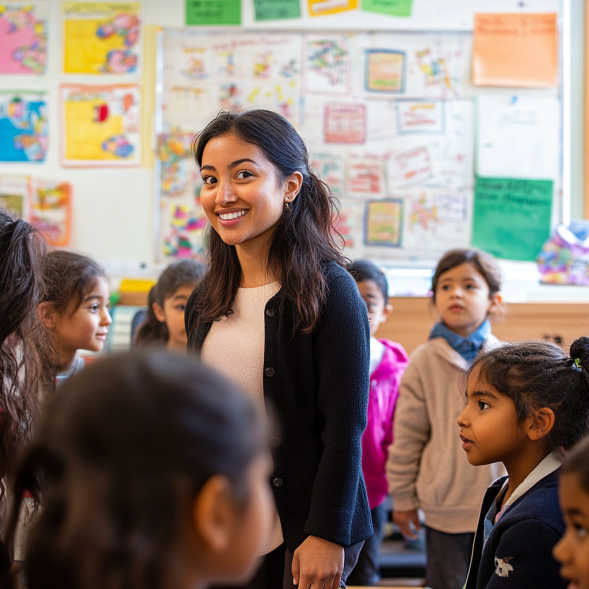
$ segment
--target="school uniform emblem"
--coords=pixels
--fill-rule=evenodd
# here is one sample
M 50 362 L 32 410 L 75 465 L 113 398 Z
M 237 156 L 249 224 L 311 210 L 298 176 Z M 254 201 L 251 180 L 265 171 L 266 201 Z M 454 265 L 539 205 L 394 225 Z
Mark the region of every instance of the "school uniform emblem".
M 495 557 L 495 574 L 501 577 L 508 577 L 510 572 L 513 572 L 513 567 L 508 563 L 515 557 L 507 557 L 503 559 L 498 559 L 500 558 Z

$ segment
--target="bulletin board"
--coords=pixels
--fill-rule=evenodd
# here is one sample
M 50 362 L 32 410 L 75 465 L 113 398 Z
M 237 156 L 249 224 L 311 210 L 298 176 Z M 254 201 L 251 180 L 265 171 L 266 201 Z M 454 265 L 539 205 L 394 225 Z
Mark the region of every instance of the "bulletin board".
M 542 91 L 523 94 L 471 91 L 472 33 L 392 32 L 210 30 L 166 27 L 158 36 L 158 93 L 156 195 L 156 252 L 159 261 L 203 254 L 205 219 L 199 200 L 201 179 L 189 152 L 193 138 L 221 109 L 240 110 L 259 107 L 272 109 L 289 119 L 308 145 L 312 166 L 341 202 L 341 214 L 335 225 L 345 242 L 345 254 L 351 258 L 367 258 L 382 262 L 398 260 L 433 260 L 449 249 L 473 245 L 473 224 L 483 240 L 487 218 L 499 226 L 508 220 L 505 207 L 495 205 L 516 189 L 523 193 L 516 201 L 523 233 L 538 224 L 537 208 L 544 205 L 542 223 L 549 230 L 553 194 L 560 184 L 560 105 L 558 97 Z M 514 141 L 523 147 L 515 161 L 508 156 Z M 510 258 L 509 238 L 495 254 Z M 485 198 L 484 207 L 475 207 L 475 193 Z M 479 181 L 503 176 L 505 184 Z M 543 191 L 544 200 L 529 193 L 531 189 Z M 510 180 L 519 178 L 525 183 L 514 187 Z M 528 259 L 528 250 L 515 259 Z

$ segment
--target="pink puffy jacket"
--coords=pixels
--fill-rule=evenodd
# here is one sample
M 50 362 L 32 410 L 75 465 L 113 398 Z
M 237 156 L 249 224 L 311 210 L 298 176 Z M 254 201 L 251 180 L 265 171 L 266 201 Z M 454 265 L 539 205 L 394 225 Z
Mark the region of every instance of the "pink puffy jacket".
M 388 487 L 385 472 L 385 465 L 388 453 L 388 449 L 393 439 L 393 424 L 394 410 L 398 397 L 401 378 L 409 360 L 408 355 L 400 344 L 382 338 L 380 341 L 386 348 L 381 362 L 370 376 L 370 393 L 368 405 L 368 415 L 367 426 L 362 438 L 362 465 L 367 489 L 370 508 L 373 509 L 383 503 L 386 497 Z

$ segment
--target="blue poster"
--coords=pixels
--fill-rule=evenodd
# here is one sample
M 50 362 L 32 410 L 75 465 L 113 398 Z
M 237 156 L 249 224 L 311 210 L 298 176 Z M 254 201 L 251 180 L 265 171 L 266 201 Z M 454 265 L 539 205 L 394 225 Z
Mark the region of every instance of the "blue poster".
M 44 92 L 30 92 L 7 91 L 0 93 L 0 161 L 7 162 L 43 162 L 46 156 L 48 141 L 47 105 Z

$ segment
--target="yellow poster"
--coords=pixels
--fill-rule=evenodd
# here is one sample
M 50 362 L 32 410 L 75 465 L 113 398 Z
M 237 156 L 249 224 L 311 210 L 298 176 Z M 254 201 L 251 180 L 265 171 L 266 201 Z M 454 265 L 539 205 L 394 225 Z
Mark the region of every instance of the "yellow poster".
M 137 72 L 139 67 L 140 37 L 141 22 L 140 17 L 140 2 L 62 2 L 64 37 L 64 73 L 99 74 L 129 74 Z
M 89 167 L 94 166 L 114 167 L 136 166 L 141 164 L 140 111 L 140 87 L 136 84 L 104 85 L 97 86 L 65 84 L 61 86 L 63 138 L 61 149 L 63 166 Z
M 320 16 L 338 13 L 344 11 L 353 10 L 358 8 L 358 0 L 308 0 L 308 8 L 310 16 Z

